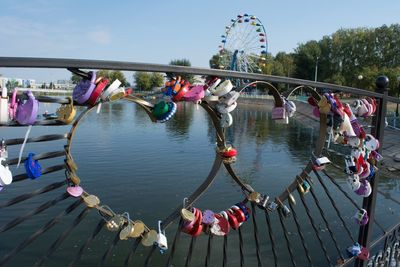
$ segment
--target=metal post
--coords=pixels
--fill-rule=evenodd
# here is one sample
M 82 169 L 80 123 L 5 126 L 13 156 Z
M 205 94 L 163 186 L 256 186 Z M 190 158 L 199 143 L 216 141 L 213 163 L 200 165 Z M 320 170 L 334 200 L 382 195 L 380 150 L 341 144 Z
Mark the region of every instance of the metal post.
M 379 104 L 377 110 L 376 116 L 374 118 L 373 116 L 371 134 L 375 137 L 380 141 L 380 147 L 377 152 L 381 152 L 383 143 L 385 123 L 385 119 L 387 107 L 388 88 L 389 80 L 386 76 L 381 76 L 376 79 L 376 91 L 382 94 L 382 98 L 379 100 Z M 367 212 L 369 216 L 369 221 L 367 225 L 359 227 L 359 233 L 358 242 L 361 246 L 369 248 L 369 242 L 372 235 L 372 231 L 374 223 L 375 208 L 376 204 L 378 184 L 379 180 L 379 172 L 375 172 L 375 177 L 371 181 L 372 193 L 368 198 L 364 198 L 363 203 L 363 207 Z M 355 266 L 359 267 L 363 266 L 367 266 L 367 262 L 357 259 L 355 265 Z
M 315 76 L 314 79 L 315 77 L 315 82 L 317 82 L 318 70 L 318 62 L 319 58 L 317 55 L 316 59 L 315 72 Z

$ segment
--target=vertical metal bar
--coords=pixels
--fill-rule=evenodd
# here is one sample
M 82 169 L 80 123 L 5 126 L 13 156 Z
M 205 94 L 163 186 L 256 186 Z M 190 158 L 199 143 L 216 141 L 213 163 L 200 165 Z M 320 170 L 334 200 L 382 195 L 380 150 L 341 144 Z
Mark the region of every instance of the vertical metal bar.
M 224 236 L 223 251 L 223 262 L 222 266 L 225 267 L 227 267 L 227 242 L 228 236 L 226 235 Z
M 183 222 L 183 220 L 184 219 L 180 218 L 180 222 L 179 220 L 177 231 L 172 245 L 166 266 L 172 266 L 172 261 L 175 254 L 175 252 L 179 238 L 180 238 L 181 230 Z
M 240 258 L 240 266 L 243 267 L 244 265 L 244 261 L 243 244 L 243 238 L 241 230 L 241 227 L 238 228 L 239 238 L 239 242 Z
M 207 250 L 207 252 L 205 264 L 206 267 L 210 266 L 210 262 L 211 256 L 212 246 L 213 234 L 209 234 Z
M 265 216 L 268 228 L 269 237 L 271 242 L 271 246 L 273 254 L 274 262 L 274 266 L 277 267 L 278 267 L 277 251 L 276 250 L 275 244 L 275 240 L 272 229 L 271 224 L 270 218 L 267 210 L 265 210 Z
M 387 108 L 387 104 L 388 90 L 389 79 L 385 76 L 381 76 L 376 79 L 376 91 L 382 94 L 382 98 L 378 100 L 379 104 L 377 109 L 377 113 L 375 117 L 373 117 L 372 123 L 373 127 L 371 130 L 372 135 L 380 141 L 380 146 L 377 152 L 381 152 L 383 143 L 385 123 L 385 119 Z M 358 240 L 359 244 L 364 247 L 368 247 L 369 240 L 372 235 L 375 212 L 376 201 L 377 197 L 377 193 L 379 178 L 379 172 L 376 172 L 374 177 L 371 181 L 372 194 L 368 198 L 364 198 L 362 207 L 366 210 L 369 216 L 369 223 L 363 226 L 360 226 Z M 359 267 L 367 265 L 367 261 L 363 261 L 358 258 L 355 263 L 355 266 Z
M 191 259 L 193 251 L 195 245 L 196 237 L 192 237 L 191 240 L 189 249 L 186 260 L 185 265 L 185 267 L 191 266 L 190 265 Z
M 285 237 L 287 247 L 289 254 L 291 262 L 294 267 L 297 267 L 297 265 L 294 259 L 294 256 L 293 251 L 290 244 L 291 244 L 288 236 L 288 232 L 284 221 L 282 217 L 283 217 L 281 208 L 279 208 L 278 211 L 279 218 L 282 228 L 284 235 L 284 239 Z
M 261 255 L 259 241 L 258 233 L 258 229 L 256 221 L 256 210 L 255 205 L 252 201 L 251 203 L 252 211 L 252 215 L 254 238 L 256 246 L 256 253 L 258 265 L 258 267 L 261 267 L 262 265 L 261 259 Z

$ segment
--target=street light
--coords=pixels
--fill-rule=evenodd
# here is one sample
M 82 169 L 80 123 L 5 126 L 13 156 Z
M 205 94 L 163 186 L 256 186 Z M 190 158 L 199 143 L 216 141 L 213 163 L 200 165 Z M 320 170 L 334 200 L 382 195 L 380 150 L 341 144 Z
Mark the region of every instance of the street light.
M 319 58 L 317 55 L 316 59 L 315 72 L 315 82 L 317 82 L 318 68 L 318 62 Z
M 397 93 L 397 98 L 399 98 L 400 94 L 400 76 L 398 76 L 397 79 L 398 85 L 397 85 L 398 87 L 397 90 L 398 88 Z M 399 103 L 397 103 L 396 106 L 396 118 L 399 117 Z

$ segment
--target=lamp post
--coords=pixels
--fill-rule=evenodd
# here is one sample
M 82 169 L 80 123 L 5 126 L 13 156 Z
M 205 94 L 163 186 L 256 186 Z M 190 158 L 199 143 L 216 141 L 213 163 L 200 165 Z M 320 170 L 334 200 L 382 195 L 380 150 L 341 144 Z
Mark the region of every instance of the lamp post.
M 317 82 L 318 70 L 318 62 L 319 58 L 317 55 L 316 59 L 315 72 L 315 77 L 314 78 L 315 82 Z
M 399 98 L 400 96 L 400 76 L 398 76 L 397 79 L 398 84 L 397 85 L 397 98 Z M 396 106 L 396 110 L 395 115 L 396 113 L 396 118 L 399 117 L 399 103 L 397 103 Z

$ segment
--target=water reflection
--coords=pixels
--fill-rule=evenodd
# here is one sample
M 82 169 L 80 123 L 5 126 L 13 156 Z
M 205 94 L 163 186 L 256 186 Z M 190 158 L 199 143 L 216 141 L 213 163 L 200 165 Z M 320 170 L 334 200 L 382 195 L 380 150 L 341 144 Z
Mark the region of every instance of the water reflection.
M 183 197 L 190 195 L 208 174 L 215 155 L 215 131 L 210 119 L 204 110 L 190 103 L 180 104 L 176 116 L 166 124 L 152 123 L 144 110 L 133 103 L 125 102 L 117 102 L 110 104 L 104 104 L 99 115 L 94 111 L 83 121 L 77 131 L 73 146 L 74 157 L 80 165 L 78 171 L 86 190 L 99 196 L 102 202 L 110 206 L 117 212 L 129 211 L 133 219 L 141 219 L 151 227 L 156 227 L 157 220 L 164 218 L 182 201 Z M 233 166 L 240 177 L 259 191 L 274 196 L 282 191 L 310 158 L 310 150 L 314 146 L 318 131 L 295 118 L 290 119 L 290 125 L 280 125 L 271 120 L 271 116 L 265 107 L 239 106 L 233 113 L 234 124 L 227 130 L 227 140 L 239 149 L 238 160 Z M 202 209 L 223 210 L 242 199 L 243 195 L 227 173 L 221 170 L 212 185 L 196 205 Z M 19 244 L 25 236 L 34 232 L 50 218 L 61 212 L 61 207 L 57 206 L 20 225 L 18 229 L 1 235 L 0 250 L 4 253 Z M 96 213 L 92 211 L 88 221 L 80 225 L 63 244 L 64 249 L 57 252 L 53 261 L 54 265 L 66 265 L 65 258 L 73 258 L 83 241 L 92 231 L 99 218 Z M 67 216 L 53 232 L 31 246 L 16 259 L 11 266 L 31 266 L 33 261 L 43 254 L 59 233 L 72 223 L 73 216 Z M 62 172 L 33 181 L 23 181 L 3 190 L 0 195 L 0 203 L 7 202 L 9 198 L 32 190 L 32 183 L 37 187 L 42 187 L 47 183 L 62 179 Z M 7 216 L 0 216 L 0 226 L 64 192 L 60 190 L 23 203 L 6 211 Z M 96 239 L 81 266 L 90 266 L 96 264 L 103 255 L 106 243 L 112 242 L 112 235 L 104 230 Z M 131 242 L 120 242 L 112 262 L 108 262 L 107 266 L 121 266 L 127 251 L 131 248 Z M 398 198 L 399 182 L 393 179 L 382 179 L 381 189 Z M 350 221 L 354 212 L 353 207 L 346 205 L 340 194 L 332 189 L 337 204 Z M 307 221 L 303 208 L 297 207 L 306 238 L 316 239 Z M 270 256 L 267 232 L 260 230 L 261 242 L 267 250 L 262 252 L 265 257 Z M 32 135 L 49 134 L 58 127 L 34 127 Z M 42 143 L 35 146 L 29 144 L 29 148 L 39 153 L 53 145 Z M 343 182 L 344 173 L 339 170 L 330 169 L 341 185 L 346 186 Z M 15 135 L 19 137 L 24 133 L 19 129 L 8 129 L 7 137 Z M 206 247 L 207 239 L 203 236 L 197 243 L 197 251 Z M 249 228 L 244 228 L 244 240 L 252 240 L 252 233 Z M 187 247 L 183 246 L 175 252 L 185 258 Z M 254 242 L 247 242 L 245 251 L 255 251 Z M 204 258 L 194 259 L 193 266 L 202 266 Z M 379 213 L 387 210 L 389 206 L 381 202 Z M 280 252 L 284 259 L 287 253 L 280 241 Z M 247 255 L 246 262 L 254 263 L 255 255 Z M 334 220 L 335 230 L 341 231 L 341 224 Z M 284 240 L 281 232 L 275 231 L 277 240 Z M 172 240 L 176 227 L 167 231 Z M 335 213 L 327 209 L 328 220 Z M 189 243 L 189 237 L 185 234 L 183 242 Z M 237 240 L 237 233 L 232 233 L 232 240 Z M 323 225 L 320 218 L 315 218 L 317 224 Z M 389 219 L 396 220 L 398 212 Z M 309 248 L 314 251 L 320 249 L 316 246 Z M 320 186 L 316 188 L 317 194 L 321 193 Z M 295 252 L 302 251 L 300 247 L 295 247 Z M 258 225 L 265 226 L 265 220 Z M 322 205 L 326 205 L 325 201 L 321 198 Z M 331 158 L 339 162 L 340 158 Z M 143 254 L 137 261 L 143 260 Z M 214 246 L 218 253 L 219 246 Z M 282 262 L 283 267 L 289 262 Z

